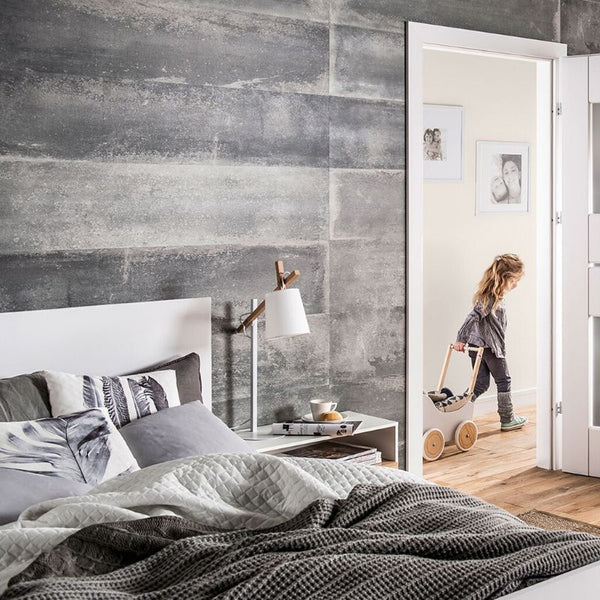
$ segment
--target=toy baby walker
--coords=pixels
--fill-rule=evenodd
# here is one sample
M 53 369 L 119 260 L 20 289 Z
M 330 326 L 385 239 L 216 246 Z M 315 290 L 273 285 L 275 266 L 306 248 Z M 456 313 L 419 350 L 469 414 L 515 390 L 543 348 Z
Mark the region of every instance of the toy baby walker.
M 465 346 L 465 355 L 469 356 L 469 352 L 476 352 L 477 354 L 469 387 L 462 395 L 455 395 L 447 388 L 443 387 L 454 345 L 450 344 L 447 350 L 437 389 L 423 394 L 424 410 L 423 458 L 428 461 L 435 461 L 441 456 L 447 439 L 453 439 L 457 447 L 462 451 L 467 451 L 475 445 L 478 435 L 477 425 L 472 421 L 474 409 L 473 393 L 483 354 L 483 348 L 478 348 L 471 346 Z

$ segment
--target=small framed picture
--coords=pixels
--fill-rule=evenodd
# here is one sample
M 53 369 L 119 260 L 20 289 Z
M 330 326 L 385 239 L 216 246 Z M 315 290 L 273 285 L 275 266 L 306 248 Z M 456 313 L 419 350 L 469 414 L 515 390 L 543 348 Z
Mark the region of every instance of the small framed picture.
M 526 143 L 477 141 L 477 148 L 476 215 L 504 213 L 521 213 L 528 214 L 530 210 L 529 191 L 529 158 L 530 146 Z
M 463 135 L 463 106 L 431 105 L 425 104 L 423 116 L 423 145 L 424 179 L 428 181 L 457 181 L 462 180 Z

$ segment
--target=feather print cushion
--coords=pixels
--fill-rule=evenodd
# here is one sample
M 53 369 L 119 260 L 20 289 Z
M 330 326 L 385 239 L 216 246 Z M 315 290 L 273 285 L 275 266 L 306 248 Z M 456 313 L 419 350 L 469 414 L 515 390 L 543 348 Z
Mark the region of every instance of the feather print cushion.
M 121 474 L 139 470 L 139 466 L 122 437 L 110 420 L 104 409 L 96 408 L 65 416 L 20 422 L 0 422 L 0 467 L 56 477 L 60 477 L 79 482 L 95 485 Z
M 104 407 L 115 426 L 119 428 L 138 418 L 152 414 L 165 408 L 181 405 L 177 387 L 176 372 L 172 370 L 164 370 L 118 377 L 85 375 L 81 376 L 58 372 L 45 371 L 44 376 L 48 386 L 50 404 L 53 416 L 59 416 L 90 408 Z

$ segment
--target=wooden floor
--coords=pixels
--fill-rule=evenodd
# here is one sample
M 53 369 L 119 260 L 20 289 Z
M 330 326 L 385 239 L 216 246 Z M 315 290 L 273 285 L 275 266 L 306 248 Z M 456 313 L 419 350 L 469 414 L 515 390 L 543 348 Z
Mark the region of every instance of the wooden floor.
M 447 446 L 441 458 L 434 462 L 424 462 L 424 477 L 430 480 L 471 494 L 502 507 L 515 515 L 534 509 L 600 526 L 600 479 L 543 470 L 535 467 L 535 407 L 517 411 L 529 417 L 530 421 L 522 430 L 501 433 L 497 413 L 474 418 L 480 431 L 476 446 L 464 454 L 453 445 Z

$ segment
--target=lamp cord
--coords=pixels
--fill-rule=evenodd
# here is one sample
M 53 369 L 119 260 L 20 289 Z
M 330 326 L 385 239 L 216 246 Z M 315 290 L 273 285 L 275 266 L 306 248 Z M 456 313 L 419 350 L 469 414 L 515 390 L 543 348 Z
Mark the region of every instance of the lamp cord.
M 250 422 L 250 418 L 249 418 L 240 424 L 232 426 L 230 428 L 231 431 L 235 431 L 239 430 L 243 428 Z

